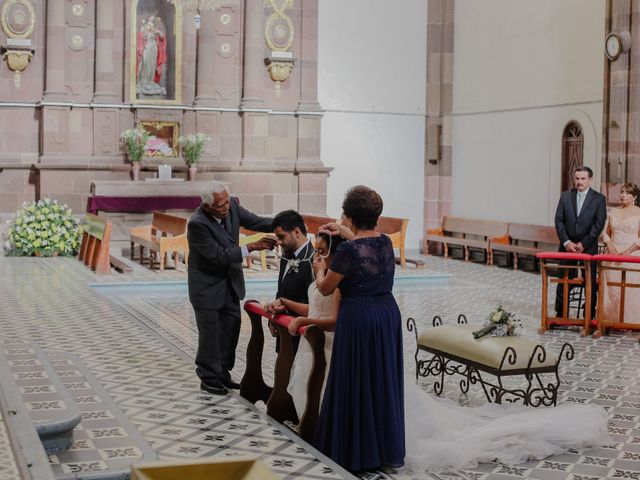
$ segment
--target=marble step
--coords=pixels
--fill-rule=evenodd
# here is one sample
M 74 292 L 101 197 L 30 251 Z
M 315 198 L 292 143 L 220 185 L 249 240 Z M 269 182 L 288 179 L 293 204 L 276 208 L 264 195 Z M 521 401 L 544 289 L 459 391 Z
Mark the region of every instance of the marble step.
M 66 451 L 53 455 L 49 455 L 49 461 L 57 480 L 77 479 L 96 480 L 129 479 L 131 463 L 156 460 L 157 456 L 151 447 L 100 383 L 78 357 L 72 354 L 57 354 L 48 356 L 65 388 L 79 408 L 82 420 L 73 431 L 73 442 Z
M 44 353 L 35 342 L 23 339 L 5 339 L 0 344 L 0 362 L 5 370 L 3 377 L 13 380 L 3 384 L 5 390 L 16 389 L 19 397 L 24 405 L 30 420 L 37 432 L 47 453 L 56 453 L 64 451 L 72 443 L 72 431 L 81 422 L 80 411 L 74 401 L 64 387 L 61 379 Z M 9 410 L 15 411 L 12 405 L 8 405 Z

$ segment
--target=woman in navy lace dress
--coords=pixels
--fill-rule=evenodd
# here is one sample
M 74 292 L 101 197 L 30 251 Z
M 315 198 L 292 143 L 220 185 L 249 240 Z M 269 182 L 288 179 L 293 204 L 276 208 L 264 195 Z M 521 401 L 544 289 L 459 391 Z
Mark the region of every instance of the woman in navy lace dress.
M 382 466 L 397 467 L 404 463 L 405 445 L 403 386 L 403 361 L 401 316 L 392 292 L 396 259 L 389 238 L 376 232 L 375 227 L 383 206 L 382 200 L 376 192 L 364 186 L 357 186 L 347 192 L 343 205 L 343 225 L 331 224 L 325 227 L 334 235 L 340 234 L 348 240 L 337 248 L 330 268 L 326 273 L 322 259 L 318 258 L 314 264 L 317 285 L 320 292 L 327 296 L 339 286 L 342 297 L 337 319 L 330 369 L 315 436 L 314 444 L 321 451 L 350 471 L 357 472 Z

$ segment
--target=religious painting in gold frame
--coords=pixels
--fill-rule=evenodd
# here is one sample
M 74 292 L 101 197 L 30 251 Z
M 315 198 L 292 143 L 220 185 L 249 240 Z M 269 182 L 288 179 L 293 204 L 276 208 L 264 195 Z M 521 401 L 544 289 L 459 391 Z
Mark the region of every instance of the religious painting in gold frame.
M 181 104 L 182 98 L 182 7 L 180 2 L 161 0 L 132 0 L 131 5 L 130 91 L 130 103 L 159 104 Z
M 167 122 L 145 121 L 141 121 L 137 124 L 139 129 L 144 129 L 149 135 L 149 139 L 146 144 L 144 150 L 144 156 L 153 157 L 178 157 L 179 153 L 179 147 L 178 142 L 180 126 L 178 122 Z

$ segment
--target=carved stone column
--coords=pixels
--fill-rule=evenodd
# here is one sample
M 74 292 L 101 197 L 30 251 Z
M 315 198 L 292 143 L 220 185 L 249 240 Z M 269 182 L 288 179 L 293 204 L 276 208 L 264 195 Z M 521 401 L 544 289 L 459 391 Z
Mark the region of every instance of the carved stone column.
M 46 4 L 46 35 L 45 54 L 46 60 L 44 102 L 58 102 L 66 100 L 65 84 L 66 80 L 66 54 L 67 46 L 65 40 L 66 23 L 65 18 L 65 9 L 67 2 L 50 0 Z M 69 108 L 62 106 L 53 106 L 45 104 L 42 110 L 41 139 L 42 150 L 41 163 L 63 162 L 68 157 L 69 147 Z
M 217 16 L 215 11 L 211 10 L 203 10 L 201 13 L 201 27 L 197 33 L 198 44 L 197 69 L 197 86 L 196 97 L 194 103 L 199 106 L 209 106 L 214 105 L 216 96 L 216 88 L 213 81 L 215 73 L 215 60 L 217 56 L 215 53 L 215 32 L 216 28 L 215 21 Z
M 65 37 L 65 8 L 66 2 L 62 1 L 48 0 L 46 8 L 46 23 L 47 21 L 45 50 L 46 58 L 46 79 L 44 99 L 50 101 L 58 101 L 63 100 L 65 96 L 65 54 L 66 50 Z
M 638 48 L 640 37 L 640 6 L 637 2 L 608 0 L 605 32 L 607 36 L 630 37 L 629 45 L 623 48 L 615 58 L 604 57 L 605 67 L 604 93 L 602 170 L 604 174 L 602 180 L 602 193 L 605 193 L 610 203 L 617 203 L 619 196 L 619 190 L 622 183 L 627 182 L 640 183 L 640 96 L 638 89 L 640 82 L 640 52 Z
M 96 29 L 95 89 L 94 102 L 99 103 L 121 102 L 122 100 L 124 39 L 123 28 L 124 0 L 111 0 L 107 2 L 99 0 L 96 3 L 96 18 L 97 22 Z
M 452 158 L 453 55 L 454 51 L 454 16 L 455 0 L 428 0 L 428 32 L 427 57 L 426 108 L 427 113 L 425 143 L 424 229 L 440 226 L 442 217 L 449 214 L 451 204 Z
M 99 0 L 96 3 L 96 33 L 95 84 L 93 102 L 100 104 L 122 103 L 123 99 L 123 88 L 124 28 L 123 20 L 124 16 L 124 0 L 112 0 L 107 2 Z M 115 108 L 103 107 L 96 107 L 93 111 L 93 161 L 100 163 L 108 162 L 121 163 L 124 158 L 120 150 L 119 136 L 121 131 L 119 110 Z
M 264 82 L 266 71 L 264 63 L 265 52 L 264 47 L 264 0 L 246 0 L 245 5 L 244 59 L 243 78 L 243 92 L 241 107 L 248 110 L 242 114 L 242 163 L 266 163 L 266 141 L 268 125 L 268 118 L 265 112 L 250 110 L 255 109 L 259 110 L 263 108 Z
M 318 0 L 301 0 L 301 31 L 299 36 L 301 44 L 301 57 L 298 62 L 298 66 L 300 73 L 300 97 L 298 109 L 306 111 L 319 111 L 320 107 L 317 97 L 318 87 L 317 89 L 318 79 L 317 65 L 318 45 Z
M 317 99 L 317 61 L 318 39 L 318 0 L 301 0 L 301 6 L 300 57 L 298 61 L 298 68 L 300 72 L 300 96 L 297 110 L 304 112 L 320 112 L 321 109 Z M 297 163 L 299 168 L 302 164 L 321 163 L 320 155 L 321 115 L 313 114 L 298 113 L 297 118 L 298 128 Z M 307 182 L 300 182 L 301 189 Z
M 262 107 L 264 90 L 264 81 L 266 73 L 264 62 L 265 55 L 264 48 L 264 0 L 246 0 L 245 5 L 244 59 L 243 80 L 243 95 L 241 105 L 246 108 L 258 108 Z

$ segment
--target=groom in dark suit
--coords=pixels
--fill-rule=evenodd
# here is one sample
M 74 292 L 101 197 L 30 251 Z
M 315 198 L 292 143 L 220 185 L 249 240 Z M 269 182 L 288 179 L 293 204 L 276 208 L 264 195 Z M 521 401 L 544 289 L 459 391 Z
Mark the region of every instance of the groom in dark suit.
M 199 336 L 196 358 L 196 372 L 201 381 L 201 389 L 213 394 L 225 395 L 228 388 L 239 388 L 239 384 L 232 380 L 230 374 L 235 362 L 235 354 L 240 328 L 240 300 L 246 295 L 241 261 L 252 251 L 271 250 L 277 241 L 270 237 L 239 247 L 239 230 L 241 226 L 253 231 L 272 232 L 272 219 L 259 217 L 240 206 L 236 197 L 230 197 L 225 187 L 217 182 L 211 182 L 202 189 L 202 203 L 188 221 L 187 235 L 189 245 L 188 276 L 189 298 L 195 312 Z
M 315 250 L 307 236 L 307 232 L 303 217 L 297 212 L 293 210 L 287 210 L 277 214 L 272 223 L 273 229 L 278 240 L 278 244 L 282 246 L 283 254 L 280 264 L 278 283 L 278 288 L 275 301 L 265 306 L 266 311 L 272 313 L 286 313 L 292 315 L 297 315 L 287 310 L 281 299 L 286 299 L 300 303 L 309 304 L 308 289 L 313 280 L 312 263 Z M 300 339 L 297 335 L 294 339 L 294 345 L 296 348 Z M 278 350 L 279 343 L 277 338 L 276 351 Z M 270 330 L 275 336 L 275 329 Z
M 556 230 L 561 243 L 559 250 L 569 252 L 590 254 L 594 255 L 598 253 L 598 238 L 604 227 L 607 214 L 605 196 L 591 188 L 593 180 L 593 171 L 588 167 L 582 166 L 577 168 L 574 174 L 574 189 L 562 193 L 556 210 L 555 221 Z M 592 319 L 595 315 L 597 297 L 596 276 L 596 262 L 592 262 L 591 274 L 592 278 L 592 299 L 591 303 Z M 562 285 L 558 284 L 556 292 L 556 300 L 555 307 L 557 316 L 562 317 L 563 293 Z

